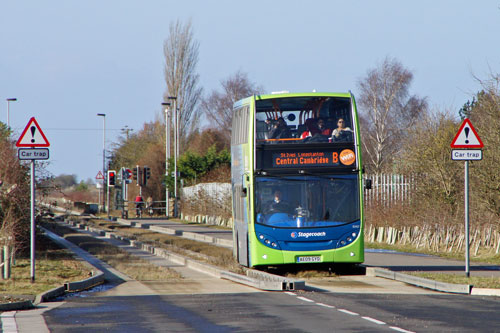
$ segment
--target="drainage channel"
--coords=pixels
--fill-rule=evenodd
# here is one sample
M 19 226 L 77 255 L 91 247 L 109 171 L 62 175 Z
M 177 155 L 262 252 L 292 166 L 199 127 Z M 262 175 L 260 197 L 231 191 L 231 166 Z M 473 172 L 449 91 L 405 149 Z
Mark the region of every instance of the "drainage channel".
M 211 275 L 218 278 L 228 280 L 253 287 L 257 289 L 269 291 L 283 291 L 304 290 L 306 286 L 304 280 L 298 280 L 251 269 L 245 269 L 246 275 L 243 275 L 224 270 L 218 267 L 202 262 L 177 254 L 169 252 L 162 248 L 156 247 L 152 245 L 129 239 L 111 232 L 90 226 L 84 223 L 73 221 L 64 221 L 69 226 L 81 230 L 85 230 L 103 237 L 117 239 L 129 245 L 152 254 L 172 261 L 176 263 L 200 272 Z

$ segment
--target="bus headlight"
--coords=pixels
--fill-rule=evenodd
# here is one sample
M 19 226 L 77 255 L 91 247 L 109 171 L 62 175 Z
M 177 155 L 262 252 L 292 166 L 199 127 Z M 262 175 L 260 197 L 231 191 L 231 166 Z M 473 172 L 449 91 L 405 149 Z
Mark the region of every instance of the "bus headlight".
M 354 232 L 350 232 L 340 237 L 340 238 L 337 244 L 337 248 L 349 245 L 350 244 L 358 237 L 358 233 Z
M 257 236 L 258 240 L 263 244 L 268 247 L 275 249 L 280 249 L 279 243 L 272 237 L 268 235 L 259 233 Z

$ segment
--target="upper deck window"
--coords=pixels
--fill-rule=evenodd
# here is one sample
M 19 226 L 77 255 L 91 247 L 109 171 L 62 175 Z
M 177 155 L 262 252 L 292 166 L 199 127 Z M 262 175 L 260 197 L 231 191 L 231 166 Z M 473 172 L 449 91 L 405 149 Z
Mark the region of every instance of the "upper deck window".
M 329 142 L 350 142 L 354 141 L 353 124 L 351 114 L 351 103 L 349 98 L 341 97 L 287 97 L 258 100 L 256 102 L 256 138 L 257 144 L 271 144 L 278 143 L 283 144 Z

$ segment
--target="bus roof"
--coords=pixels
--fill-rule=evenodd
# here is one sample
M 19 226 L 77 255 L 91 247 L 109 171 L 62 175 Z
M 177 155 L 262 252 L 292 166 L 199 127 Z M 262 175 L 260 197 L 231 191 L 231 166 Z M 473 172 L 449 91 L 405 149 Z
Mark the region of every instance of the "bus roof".
M 285 93 L 271 94 L 255 95 L 255 100 L 260 100 L 280 98 L 299 97 L 344 97 L 351 98 L 352 96 L 351 92 L 345 93 L 321 92 L 310 92 L 306 93 Z M 253 96 L 249 96 L 234 103 L 234 108 L 237 108 L 243 105 L 250 103 Z

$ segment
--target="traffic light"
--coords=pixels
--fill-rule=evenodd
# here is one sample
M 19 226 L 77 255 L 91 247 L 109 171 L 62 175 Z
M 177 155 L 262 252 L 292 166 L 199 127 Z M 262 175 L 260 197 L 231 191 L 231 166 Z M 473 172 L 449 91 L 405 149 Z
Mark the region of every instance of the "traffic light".
M 134 168 L 133 169 L 133 178 L 136 182 L 138 178 L 138 171 L 139 167 L 138 166 Z
M 108 187 L 114 187 L 116 183 L 116 171 L 114 170 L 108 170 L 107 176 L 108 183 Z
M 149 177 L 151 177 L 151 168 L 146 165 L 144 167 L 144 171 L 142 175 L 143 175 L 144 179 L 142 183 L 145 185 L 149 182 L 148 181 Z
M 125 170 L 125 178 L 124 178 L 126 183 L 128 184 L 132 183 L 132 170 L 131 170 L 127 168 Z
M 150 167 L 146 166 L 144 166 L 143 179 L 143 184 L 146 185 L 147 183 L 147 181 L 150 177 Z

